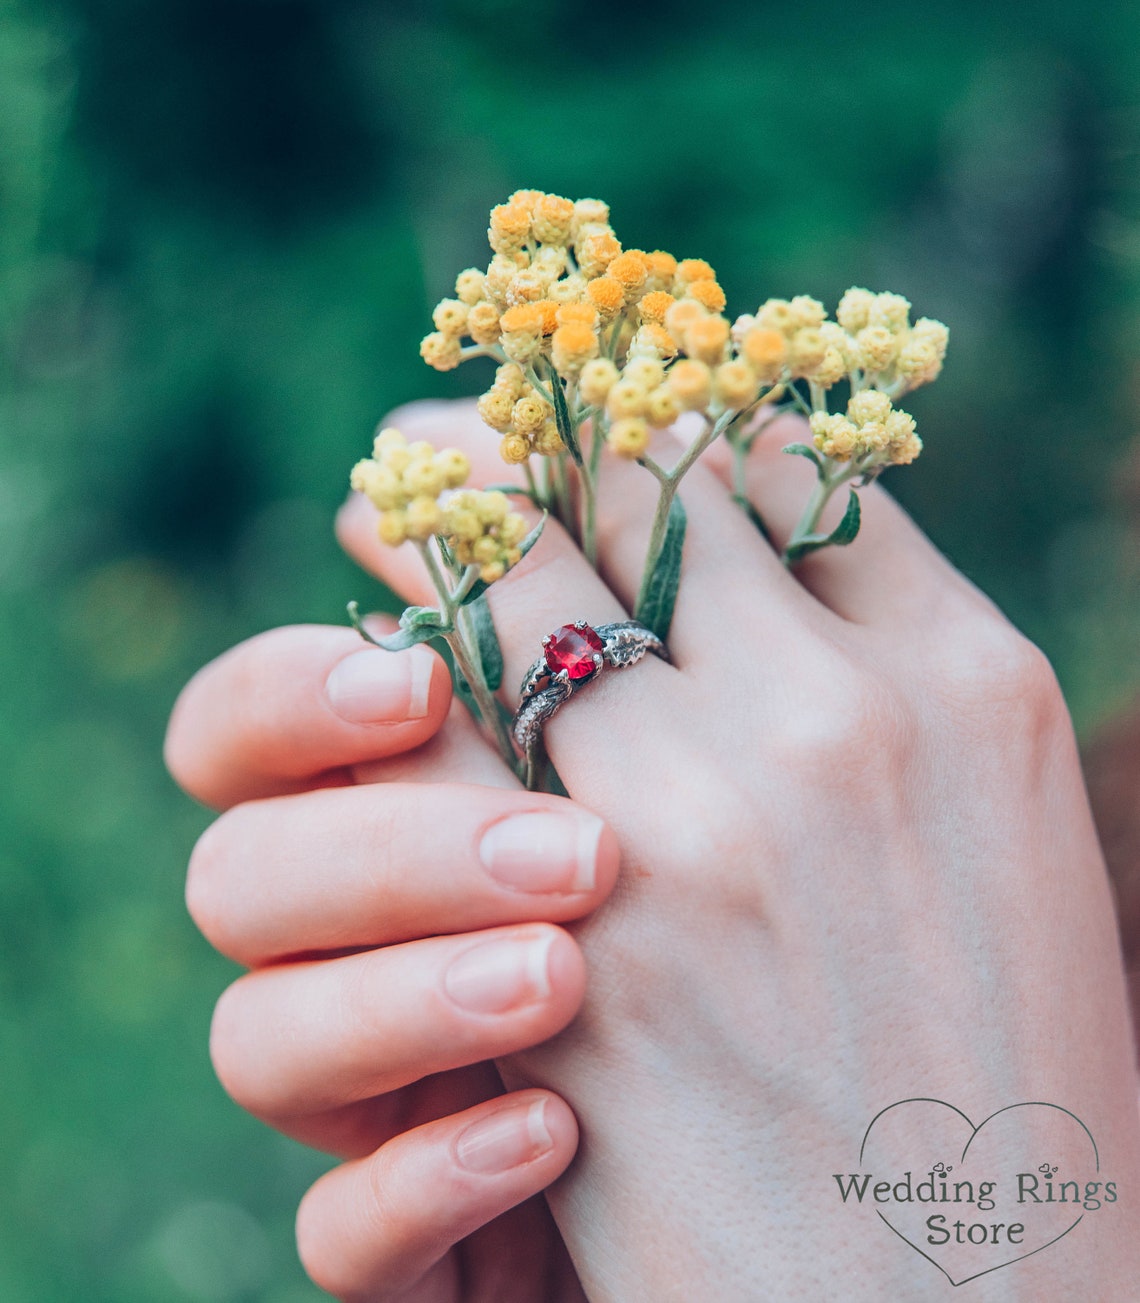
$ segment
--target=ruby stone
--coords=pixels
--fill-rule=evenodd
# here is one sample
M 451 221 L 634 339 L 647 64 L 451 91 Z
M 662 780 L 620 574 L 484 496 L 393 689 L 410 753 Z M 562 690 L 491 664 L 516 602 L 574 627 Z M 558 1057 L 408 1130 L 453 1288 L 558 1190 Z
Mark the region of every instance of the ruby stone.
M 596 668 L 594 656 L 603 652 L 603 643 L 594 629 L 587 625 L 580 628 L 573 625 L 565 625 L 555 631 L 545 647 L 545 661 L 552 673 L 556 674 L 565 670 L 570 679 L 581 679 L 595 672 Z

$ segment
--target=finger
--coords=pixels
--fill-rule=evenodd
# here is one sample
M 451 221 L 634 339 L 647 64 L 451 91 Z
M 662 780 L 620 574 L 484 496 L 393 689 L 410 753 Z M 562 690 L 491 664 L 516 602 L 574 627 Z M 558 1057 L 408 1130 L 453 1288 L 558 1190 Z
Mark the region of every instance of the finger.
M 327 790 L 239 805 L 214 822 L 194 848 L 187 881 L 187 903 L 192 917 L 214 947 L 249 968 L 294 955 L 379 945 L 421 937 L 535 920 L 565 921 L 594 910 L 611 890 L 617 875 L 619 854 L 615 837 L 598 817 L 560 797 L 443 782 L 437 784 L 399 783 Z
M 575 941 L 563 930 L 550 924 L 528 924 L 453 937 L 439 937 L 338 958 L 261 969 L 241 977 L 224 992 L 216 1008 L 211 1031 L 211 1053 L 220 1081 L 237 1103 L 268 1122 L 324 1112 L 405 1086 L 426 1076 L 513 1052 L 547 1039 L 570 1022 L 581 1002 L 585 980 L 584 963 Z
M 393 654 L 365 645 L 354 631 L 313 625 L 272 630 L 237 646 L 201 670 L 183 690 L 175 706 L 167 734 L 165 754 L 171 774 L 193 797 L 221 809 L 240 801 L 351 780 L 344 767 L 410 750 L 430 738 L 446 718 L 451 694 L 449 674 L 441 659 L 424 646 Z
M 274 1120 L 274 1128 L 304 1145 L 345 1159 L 359 1158 L 371 1153 L 394 1137 L 414 1127 L 502 1095 L 503 1085 L 494 1064 L 487 1061 L 432 1076 L 404 1088 L 321 1113 Z
M 795 576 L 820 602 L 849 621 L 892 627 L 938 627 L 948 605 L 985 600 L 942 555 L 880 483 L 858 489 L 862 522 L 856 543 L 849 547 L 828 547 L 807 555 L 795 565 Z M 785 414 L 767 423 L 755 442 L 746 464 L 747 495 L 770 530 L 777 552 L 783 548 L 796 526 L 815 484 L 815 472 L 808 459 L 783 453 L 787 445 L 812 441 L 807 425 L 801 417 Z M 708 465 L 727 484 L 731 484 L 731 452 L 722 442 L 709 450 Z M 818 529 L 825 534 L 837 524 L 847 504 L 847 492 L 837 492 Z
M 467 708 L 453 697 L 446 724 L 425 743 L 411 751 L 355 765 L 351 771 L 357 785 L 404 782 L 467 782 L 510 790 L 521 790 L 521 784 L 512 771 L 508 770 L 498 753 L 482 732 Z
M 577 1147 L 577 1128 L 571 1109 L 556 1096 L 542 1090 L 527 1090 L 427 1125 L 393 1139 L 372 1156 L 334 1169 L 312 1187 L 302 1202 L 297 1219 L 298 1248 L 304 1266 L 316 1284 L 340 1299 L 386 1300 L 405 1297 L 444 1256 L 448 1249 L 487 1222 L 541 1191 L 566 1169 Z

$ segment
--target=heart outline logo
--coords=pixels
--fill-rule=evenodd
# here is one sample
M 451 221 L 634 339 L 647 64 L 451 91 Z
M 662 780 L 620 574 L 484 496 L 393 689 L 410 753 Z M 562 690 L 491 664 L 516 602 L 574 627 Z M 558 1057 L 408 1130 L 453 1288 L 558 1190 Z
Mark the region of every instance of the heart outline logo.
M 1092 1151 L 1096 1173 L 1100 1171 L 1099 1150 L 1094 1137 L 1084 1122 L 1071 1111 L 1049 1101 L 1025 1101 L 996 1110 L 977 1125 L 960 1109 L 944 1100 L 931 1097 L 915 1097 L 898 1101 L 879 1111 L 867 1126 L 859 1152 L 859 1163 L 862 1168 L 867 1144 L 873 1129 L 878 1121 L 893 1109 L 914 1103 L 928 1103 L 942 1106 L 959 1116 L 972 1131 L 957 1162 L 961 1165 L 980 1131 L 997 1117 L 1020 1108 L 1041 1107 L 1052 1109 L 1076 1121 L 1088 1138 Z M 917 1253 L 937 1268 L 953 1286 L 957 1287 L 1033 1256 L 1052 1246 L 1074 1230 L 1084 1218 L 1083 1212 L 1063 1231 L 1044 1244 L 1017 1256 L 956 1281 L 937 1260 L 923 1250 L 904 1234 L 878 1208 L 875 1213 L 887 1227 Z

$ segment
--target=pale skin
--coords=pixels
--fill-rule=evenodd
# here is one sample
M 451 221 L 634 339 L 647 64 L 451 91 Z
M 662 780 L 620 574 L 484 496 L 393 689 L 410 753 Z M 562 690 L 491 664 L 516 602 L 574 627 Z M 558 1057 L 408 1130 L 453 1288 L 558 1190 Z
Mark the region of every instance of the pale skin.
M 188 791 L 227 812 L 196 847 L 188 882 L 189 909 L 212 944 L 251 969 L 221 997 L 210 1043 L 220 1080 L 238 1102 L 274 1127 L 347 1160 L 308 1191 L 297 1218 L 300 1255 L 317 1284 L 344 1300 L 696 1299 L 945 1297 L 947 1282 L 906 1248 L 869 1238 L 834 1197 L 832 1177 L 878 1107 L 912 1095 L 938 1095 L 981 1117 L 1019 1099 L 1057 1100 L 1095 1131 L 1121 1187 L 1120 1203 L 1044 1253 L 970 1284 L 973 1299 L 1129 1298 L 1140 1264 L 1135 1225 L 1140 1149 L 1134 1057 L 1113 907 L 1064 704 L 1047 662 L 929 543 L 879 486 L 863 491 L 865 529 L 852 548 L 815 554 L 791 574 L 727 497 L 729 468 L 715 447 L 682 487 L 690 521 L 669 666 L 653 659 L 589 685 L 549 725 L 548 748 L 573 800 L 523 793 L 451 700 L 444 667 L 427 652 L 365 652 L 350 631 L 299 627 L 261 636 L 206 668 L 186 689 L 172 718 L 167 760 Z M 490 590 L 510 686 L 518 683 L 545 633 L 570 619 L 624 619 L 635 591 L 655 486 L 640 467 L 617 465 L 599 502 L 600 578 L 555 525 L 521 566 Z M 780 543 L 792 528 L 811 483 L 811 467 L 778 451 L 804 434 L 786 419 L 757 441 L 748 490 Z M 504 476 L 470 407 L 430 404 L 392 417 L 409 435 L 468 450 L 477 484 Z M 351 502 L 338 523 L 347 550 L 411 602 L 431 598 L 417 557 L 378 544 L 367 504 Z

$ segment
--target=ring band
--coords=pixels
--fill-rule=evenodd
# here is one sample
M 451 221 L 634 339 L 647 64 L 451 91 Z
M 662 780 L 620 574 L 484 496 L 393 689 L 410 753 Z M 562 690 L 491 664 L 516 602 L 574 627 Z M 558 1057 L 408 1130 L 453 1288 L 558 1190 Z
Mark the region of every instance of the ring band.
M 521 701 L 512 726 L 514 740 L 525 756 L 530 756 L 546 724 L 567 699 L 606 668 L 624 669 L 635 664 L 650 652 L 668 662 L 669 654 L 662 640 L 643 624 L 634 620 L 591 626 L 584 619 L 564 626 L 543 638 L 544 653 L 529 669 L 520 688 Z

